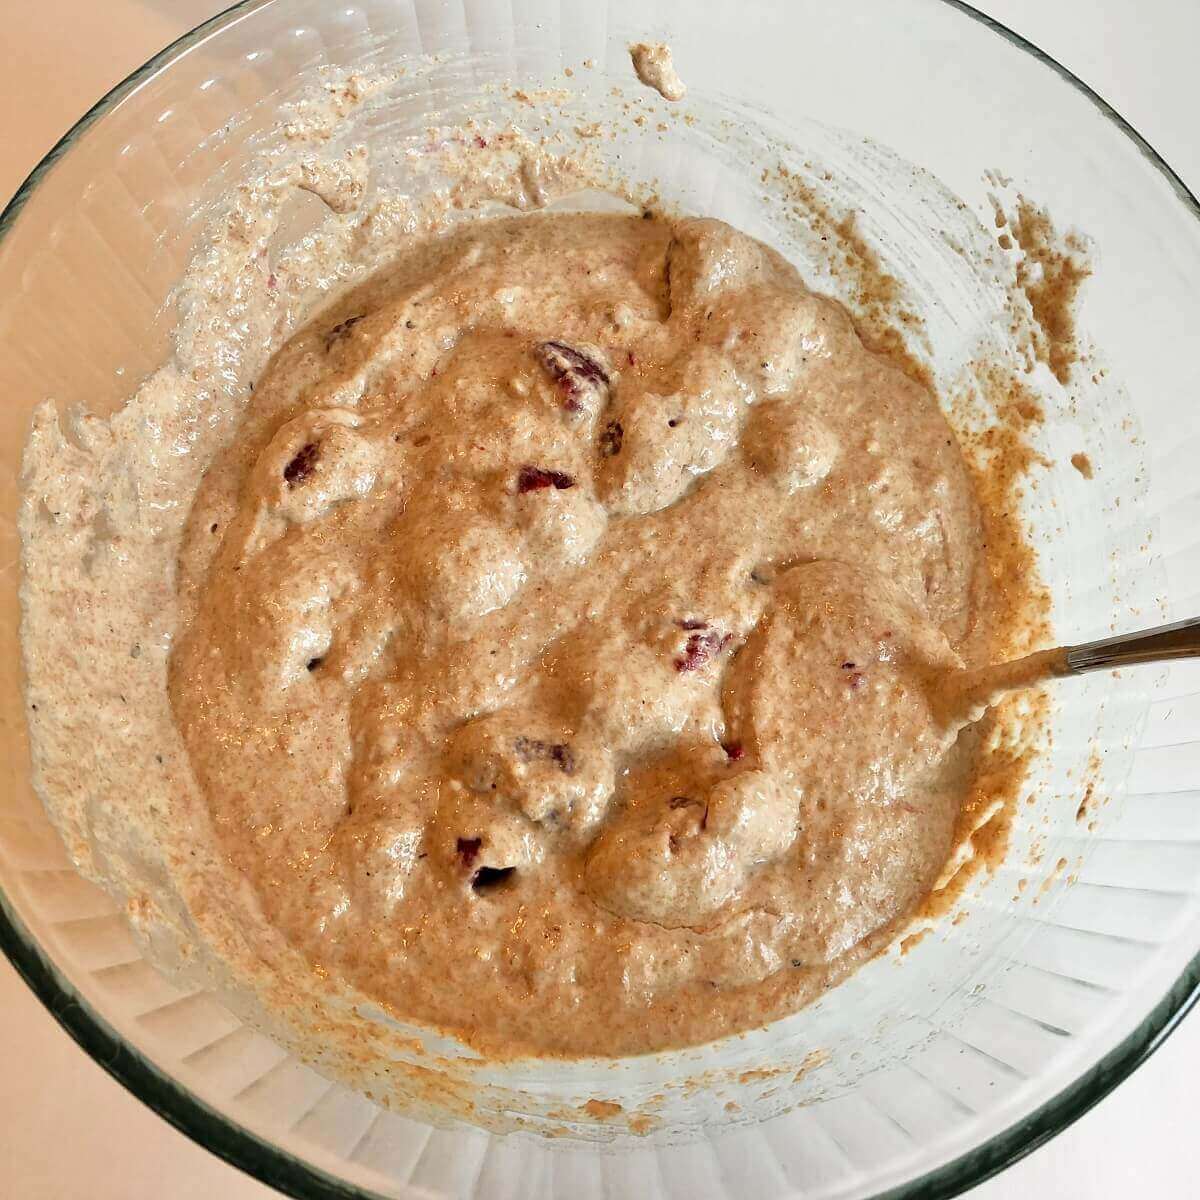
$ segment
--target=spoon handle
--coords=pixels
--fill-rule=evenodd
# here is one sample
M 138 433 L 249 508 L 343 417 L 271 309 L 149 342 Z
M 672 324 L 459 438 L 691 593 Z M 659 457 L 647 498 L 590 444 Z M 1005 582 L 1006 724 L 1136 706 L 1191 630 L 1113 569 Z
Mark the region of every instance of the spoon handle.
M 1200 656 L 1200 617 L 1195 617 L 1147 630 L 1089 642 L 1065 648 L 1065 674 L 1072 674 L 1149 662 Z
M 1200 656 L 1200 616 L 1150 629 L 1071 646 L 1043 650 L 1018 659 L 951 674 L 943 679 L 934 705 L 948 726 L 956 726 L 979 719 L 985 711 L 1009 692 L 1039 685 L 1053 678 L 1076 675 L 1095 670 L 1152 662 Z

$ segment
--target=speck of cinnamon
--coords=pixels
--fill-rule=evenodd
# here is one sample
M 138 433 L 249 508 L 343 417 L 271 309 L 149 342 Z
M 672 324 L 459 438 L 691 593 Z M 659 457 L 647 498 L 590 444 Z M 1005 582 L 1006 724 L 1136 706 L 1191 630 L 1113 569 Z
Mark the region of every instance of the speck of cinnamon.
M 1085 480 L 1091 480 L 1094 476 L 1094 470 L 1090 458 L 1086 453 L 1079 452 L 1072 455 L 1070 460 L 1071 464 Z

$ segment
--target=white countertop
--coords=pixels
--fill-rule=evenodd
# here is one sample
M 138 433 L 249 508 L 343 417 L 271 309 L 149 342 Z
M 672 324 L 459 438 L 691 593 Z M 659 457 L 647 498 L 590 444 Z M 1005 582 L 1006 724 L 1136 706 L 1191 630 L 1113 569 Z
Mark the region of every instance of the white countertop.
M 64 1034 L 5 961 L 0 965 L 0 1195 L 41 1200 L 181 1200 L 218 1196 L 225 1200 L 263 1200 L 277 1193 L 243 1175 L 179 1134 L 115 1083 Z M 10 0 L 4 13 L 4 69 L 0 73 L 0 202 L 5 201 L 46 150 L 109 87 L 187 29 L 227 6 L 218 0 Z M 1014 1167 L 971 1193 L 973 1200 L 1024 1200 L 1027 1196 L 1072 1200 L 1118 1200 L 1134 1194 L 1163 1200 L 1200 1194 L 1200 1140 L 1195 1131 L 1196 1075 L 1200 1073 L 1200 1017 L 1191 1016 L 1153 1059 L 1069 1130 Z M 1200 5 L 1190 0 L 991 0 L 978 6 L 1058 58 L 1118 108 L 1196 191 L 1200 191 L 1200 145 L 1195 118 L 1200 102 L 1194 51 L 1200 42 Z

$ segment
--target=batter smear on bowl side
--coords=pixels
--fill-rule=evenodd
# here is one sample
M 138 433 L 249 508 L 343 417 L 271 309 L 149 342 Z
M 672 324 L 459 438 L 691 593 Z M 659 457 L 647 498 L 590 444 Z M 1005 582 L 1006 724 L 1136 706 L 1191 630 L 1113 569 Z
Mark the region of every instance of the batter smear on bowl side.
M 312 961 L 418 1022 L 563 1054 L 624 1054 L 706 1040 L 793 1012 L 882 946 L 933 885 L 946 860 L 974 762 L 971 738 L 936 722 L 932 680 L 970 660 L 989 604 L 980 514 L 958 444 L 932 395 L 891 363 L 865 350 L 842 307 L 810 291 L 776 252 L 716 221 L 564 214 L 473 222 L 412 250 L 290 339 L 258 382 L 238 435 L 210 467 L 194 502 L 180 560 L 181 635 L 171 658 L 170 700 L 225 851 L 253 886 L 267 919 Z

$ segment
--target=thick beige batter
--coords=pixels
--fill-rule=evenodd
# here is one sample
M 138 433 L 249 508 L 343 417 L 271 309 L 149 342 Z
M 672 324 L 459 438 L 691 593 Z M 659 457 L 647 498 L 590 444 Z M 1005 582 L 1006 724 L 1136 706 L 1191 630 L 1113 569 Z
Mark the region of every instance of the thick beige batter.
M 947 857 L 970 755 L 931 715 L 927 679 L 969 655 L 983 561 L 978 513 L 958 447 L 932 396 L 886 361 L 865 351 L 841 307 L 809 292 L 778 255 L 716 221 L 561 215 L 478 222 L 408 255 L 289 341 L 260 381 L 238 437 L 209 470 L 192 510 L 179 571 L 183 628 L 169 676 L 174 712 L 227 854 L 252 882 L 268 918 L 311 959 L 415 1020 L 556 1053 L 627 1053 L 709 1039 L 793 1011 L 874 950 L 928 890 Z

